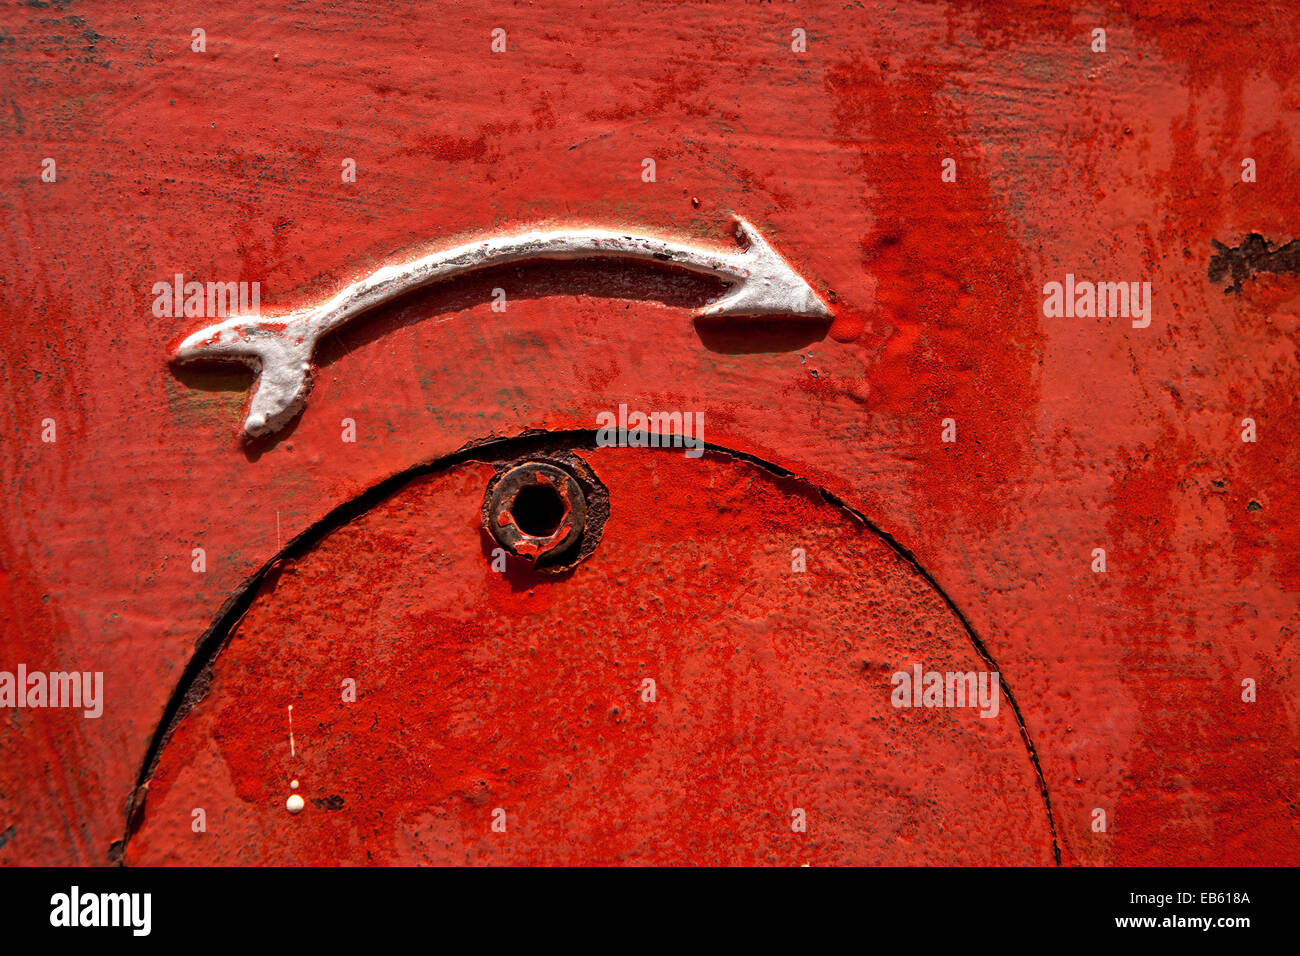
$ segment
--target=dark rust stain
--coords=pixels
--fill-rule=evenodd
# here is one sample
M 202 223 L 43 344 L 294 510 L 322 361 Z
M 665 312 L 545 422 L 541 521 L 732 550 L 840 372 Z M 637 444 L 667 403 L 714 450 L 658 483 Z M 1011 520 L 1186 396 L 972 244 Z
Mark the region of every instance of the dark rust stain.
M 1300 273 L 1300 242 L 1293 240 L 1281 245 L 1275 245 L 1258 233 L 1249 233 L 1238 247 L 1230 247 L 1211 239 L 1215 252 L 1209 261 L 1208 276 L 1211 281 L 1218 282 L 1230 277 L 1232 281 L 1224 292 L 1239 293 L 1243 281 L 1253 278 L 1257 273 L 1288 274 L 1292 275 Z

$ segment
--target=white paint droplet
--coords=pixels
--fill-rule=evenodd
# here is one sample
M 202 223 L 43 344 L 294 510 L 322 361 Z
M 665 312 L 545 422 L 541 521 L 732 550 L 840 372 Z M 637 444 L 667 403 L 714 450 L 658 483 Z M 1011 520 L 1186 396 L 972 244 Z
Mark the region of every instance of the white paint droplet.
M 305 802 L 303 798 L 300 794 L 295 793 L 290 796 L 286 802 L 286 806 L 289 812 L 295 814 L 299 813 L 305 807 Z

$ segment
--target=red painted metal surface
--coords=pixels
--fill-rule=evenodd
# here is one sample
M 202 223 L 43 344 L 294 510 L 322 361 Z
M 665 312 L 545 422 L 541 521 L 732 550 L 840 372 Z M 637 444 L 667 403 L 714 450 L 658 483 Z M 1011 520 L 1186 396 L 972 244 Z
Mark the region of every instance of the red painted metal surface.
M 206 690 L 163 749 L 126 857 L 129 863 L 764 863 L 1052 862 L 1051 831 L 1035 770 L 1009 706 L 989 718 L 972 709 L 894 709 L 886 692 L 891 674 L 920 660 L 931 670 L 976 671 L 987 666 L 954 613 L 911 564 L 855 519 L 809 489 L 721 455 L 695 461 L 669 451 L 602 449 L 584 455 L 609 488 L 611 511 L 599 548 L 574 573 L 554 580 L 516 564 L 505 574 L 484 573 L 492 541 L 480 530 L 478 503 L 492 468 L 474 462 L 420 479 L 273 571 L 202 682 Z M 809 572 L 791 573 L 791 551 L 800 546 L 814 555 Z M 307 806 L 299 816 L 286 810 L 292 780 Z M 204 808 L 209 831 L 195 839 L 194 807 Z M 288 706 L 294 706 L 295 744 L 287 754 Z M 799 810 L 808 828 L 792 829 Z
M 289 567 L 320 572 L 258 597 L 212 688 L 162 754 L 134 839 L 125 844 L 127 806 L 168 703 L 220 609 L 292 539 L 387 477 L 487 438 L 594 428 L 596 414 L 618 406 L 704 411 L 708 442 L 770 462 L 847 503 L 907 548 L 972 625 L 1016 695 L 1049 790 L 1062 863 L 1300 863 L 1297 730 L 1297 276 L 1257 274 L 1232 294 L 1206 276 L 1212 241 L 1294 237 L 1299 179 L 1295 13 L 1268 3 L 1121 5 L 1085 16 L 1054 3 L 902 3 L 893 13 L 838 5 L 555 4 L 336 5 L 313 14 L 214 4 L 198 20 L 167 5 L 7 7 L 0 15 L 0 122 L 5 126 L 1 319 L 0 667 L 103 671 L 106 702 L 99 720 L 66 710 L 0 710 L 0 862 L 15 863 L 224 858 L 236 833 L 264 832 L 259 857 L 399 860 L 690 859 L 690 849 L 654 841 L 693 746 L 716 748 L 709 785 L 669 821 L 709 858 L 789 862 L 945 858 L 920 815 L 892 823 L 857 805 L 896 773 L 903 806 L 945 767 L 971 768 L 977 783 L 938 787 L 948 860 L 1044 858 L 1042 801 L 1006 712 L 974 743 L 886 711 L 890 682 L 828 671 L 867 658 L 861 604 L 877 595 L 891 615 L 879 637 L 930 658 L 963 647 L 933 595 L 861 554 L 874 540 L 819 506 L 792 503 L 734 462 L 622 450 L 600 463 L 627 516 L 573 578 L 473 604 L 505 587 L 481 552 L 472 466 L 446 476 L 446 553 L 467 592 L 451 619 L 497 621 L 476 659 L 450 624 L 387 630 L 329 608 L 360 608 L 401 570 L 366 552 L 370 578 L 346 579 L 347 555 L 325 550 Z M 511 267 L 420 292 L 346 329 L 326 345 L 308 411 L 280 436 L 246 447 L 238 438 L 248 374 L 169 368 L 171 346 L 203 322 L 152 315 L 152 284 L 171 278 L 260 281 L 264 308 L 308 302 L 406 251 L 501 230 L 576 222 L 651 230 L 704 244 L 728 242 L 732 213 L 745 215 L 834 305 L 831 325 L 692 321 L 717 287 L 691 277 L 615 263 Z M 666 694 L 655 712 L 672 741 L 658 744 L 637 705 L 609 714 L 630 692 L 614 628 L 647 634 L 639 609 L 585 587 L 649 548 L 661 513 L 688 523 L 716 571 L 689 595 L 717 613 L 626 665 L 703 674 L 699 713 Z M 792 708 L 760 723 L 774 739 L 836 737 L 874 713 L 912 750 L 911 774 L 844 746 L 862 765 L 861 791 L 846 791 L 813 765 L 804 789 L 778 782 L 798 764 L 793 743 L 761 773 L 730 765 L 718 706 L 748 665 Z M 821 619 L 801 622 L 808 672 L 786 659 L 710 659 L 738 633 L 723 609 L 762 555 L 775 558 L 807 521 L 810 582 Z M 586 802 L 547 776 L 563 744 L 540 719 L 501 730 L 521 762 L 501 761 L 485 731 L 466 730 L 455 762 L 422 751 L 457 703 L 485 693 L 498 723 L 542 706 L 499 681 L 503 670 L 575 720 Z M 1153 283 L 1153 322 L 1044 316 L 1040 289 L 1066 275 Z M 311 713 L 302 785 L 309 797 L 342 796 L 343 808 L 284 813 L 285 695 Z M 547 818 L 504 846 L 469 830 L 481 781 Z M 830 827 L 799 843 L 738 824 L 810 792 Z M 338 659 L 392 671 L 350 710 L 325 711 Z M 561 675 L 508 652 L 528 609 L 549 625 L 538 655 L 580 655 Z M 446 582 L 426 575 L 401 594 L 401 608 L 455 608 Z M 995 821 L 972 831 L 988 771 L 1007 781 Z M 198 835 L 176 822 L 203 792 L 225 814 Z M 383 510 L 347 526 L 400 537 L 414 531 Z M 373 761 L 385 747 L 407 772 L 430 761 L 427 779 L 389 779 Z M 934 609 L 934 638 L 902 621 L 900 601 Z M 402 728 L 404 687 L 421 688 L 418 732 Z M 764 570 L 763 613 L 794 615 Z M 638 752 L 666 756 L 661 780 L 630 768 Z M 718 825 L 731 773 L 752 785 Z M 827 689 L 861 693 L 850 707 L 819 710 Z M 464 675 L 454 696 L 436 693 L 430 672 Z M 553 829 L 565 824 L 584 836 L 571 858 Z M 628 562 L 626 593 L 645 597 L 645 575 Z M 1089 49 L 1093 27 L 1107 29 L 1107 53 Z M 750 497 L 729 497 L 727 482 L 757 483 Z M 791 52 L 791 29 L 807 30 L 807 53 Z M 1107 549 L 1107 572 L 1091 572 L 1093 548 Z M 507 30 L 507 52 L 490 52 L 495 27 Z M 957 182 L 940 179 L 943 158 L 957 159 Z M 57 160 L 57 182 L 41 181 L 43 158 Z M 1244 157 L 1257 161 L 1258 181 L 1240 180 Z M 206 30 L 206 52 L 190 50 L 192 28 Z M 939 441 L 950 416 L 959 440 Z

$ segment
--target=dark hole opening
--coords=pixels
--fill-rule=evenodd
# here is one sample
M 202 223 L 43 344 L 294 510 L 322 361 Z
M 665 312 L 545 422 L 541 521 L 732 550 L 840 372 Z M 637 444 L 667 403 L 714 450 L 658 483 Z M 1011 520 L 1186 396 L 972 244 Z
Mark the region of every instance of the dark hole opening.
M 514 520 L 519 529 L 525 533 L 537 537 L 548 537 L 557 530 L 566 513 L 566 509 L 557 491 L 549 485 L 530 485 L 521 489 L 517 494 L 511 509 Z

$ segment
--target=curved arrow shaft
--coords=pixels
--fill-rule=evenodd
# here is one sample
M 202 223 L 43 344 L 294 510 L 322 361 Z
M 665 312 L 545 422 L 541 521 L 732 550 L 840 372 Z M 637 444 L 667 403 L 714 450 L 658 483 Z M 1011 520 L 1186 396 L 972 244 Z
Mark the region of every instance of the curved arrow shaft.
M 482 240 L 437 252 L 404 264 L 384 267 L 352 284 L 319 305 L 279 315 L 230 318 L 192 334 L 177 348 L 177 360 L 238 359 L 261 369 L 244 427 L 249 436 L 276 430 L 302 407 L 308 391 L 311 360 L 319 338 L 355 317 L 412 290 L 468 272 L 513 263 L 540 260 L 569 260 L 598 257 L 654 262 L 720 278 L 730 286 L 727 293 L 710 304 L 701 314 L 712 316 L 784 315 L 826 318 L 830 312 L 814 291 L 751 225 L 738 218 L 738 229 L 747 244 L 743 250 L 731 252 L 714 251 L 657 238 L 596 229 L 533 232 Z
M 477 270 L 536 260 L 573 260 L 602 257 L 663 263 L 735 282 L 744 281 L 751 273 L 744 256 L 714 252 L 655 238 L 598 230 L 580 230 L 556 232 L 534 232 L 480 241 L 434 253 L 404 265 L 385 267 L 347 287 L 306 317 L 305 330 L 315 339 L 370 309 L 423 286 Z

